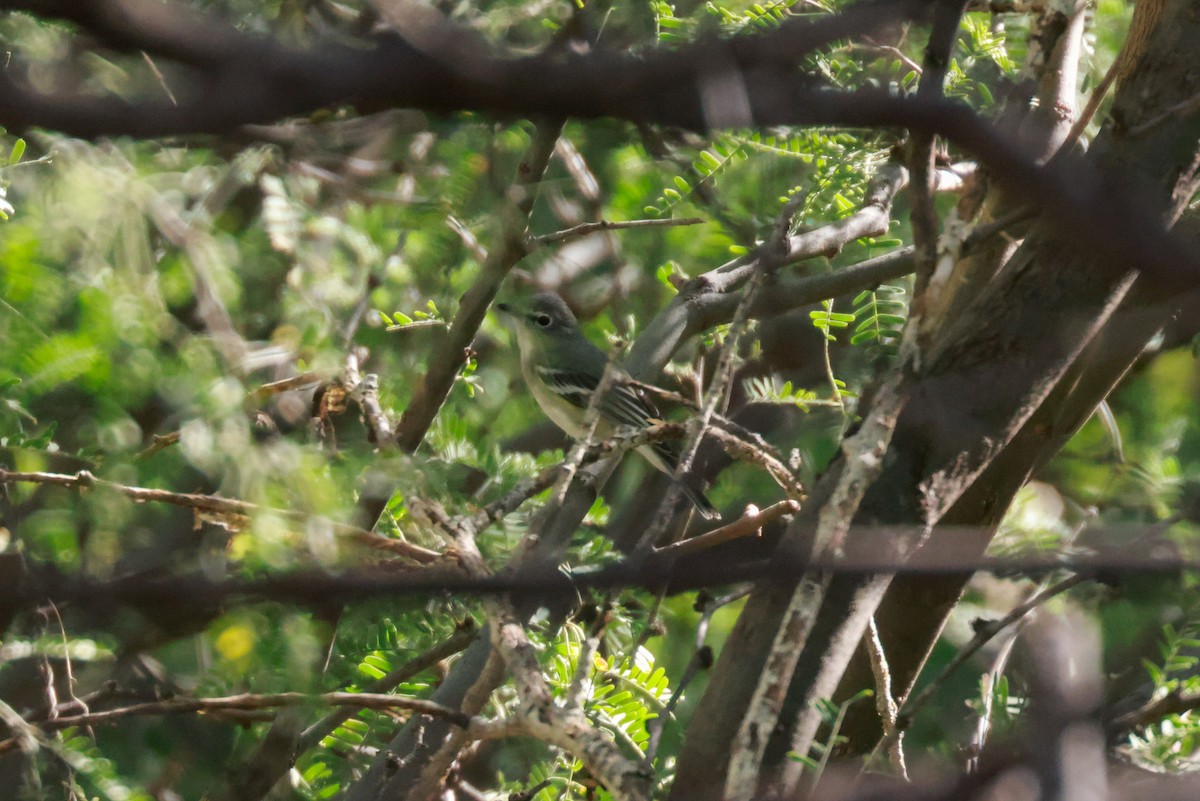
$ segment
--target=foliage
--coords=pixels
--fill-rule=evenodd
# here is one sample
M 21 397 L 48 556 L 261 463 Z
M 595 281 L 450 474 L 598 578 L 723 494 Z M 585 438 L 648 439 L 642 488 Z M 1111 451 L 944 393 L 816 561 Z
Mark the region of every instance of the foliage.
M 351 345 L 369 351 L 361 372 L 379 375 L 381 411 L 393 422 L 410 406 L 437 346 L 459 320 L 488 249 L 504 247 L 508 186 L 534 130 L 530 121 L 397 110 L 362 115 L 349 107 L 243 132 L 245 138 L 83 142 L 44 130 L 0 142 L 0 465 L 9 470 L 92 473 L 104 482 L 88 488 L 7 484 L 0 553 L 104 580 L 174 574 L 249 581 L 300 570 L 333 577 L 363 566 L 385 572 L 413 567 L 364 546 L 346 527 L 380 475 L 391 488 L 379 538 L 446 551 L 428 510 L 472 516 L 563 460 L 562 441 L 545 438 L 542 415 L 522 384 L 510 333 L 491 315 L 484 320 L 435 423 L 414 453 L 387 452 L 368 440 L 356 406 L 319 417 L 314 389 L 342 382 Z M 568 121 L 563 136 L 579 153 L 596 190 L 560 151 L 550 165 L 528 225 L 535 236 L 591 221 L 704 217 L 703 226 L 628 228 L 529 252 L 501 291 L 545 285 L 563 290 L 595 343 L 614 331 L 630 339 L 692 278 L 752 251 L 774 226 L 781 208 L 802 192 L 794 226 L 807 231 L 857 212 L 870 178 L 904 146 L 902 131 L 823 128 L 721 131 L 706 137 L 603 121 Z M 344 610 L 248 600 L 136 611 L 78 608 L 23 613 L 2 633 L 0 698 L 23 715 L 42 713 L 47 680 L 65 700 L 101 691 L 111 679 L 146 703 L 177 695 L 358 691 L 452 636 L 459 621 L 483 618 L 477 597 L 432 591 L 426 596 L 353 601 Z M 1179 349 L 1153 357 L 1110 400 L 1129 461 L 1118 465 L 1099 422 L 1091 421 L 1019 497 L 1001 524 L 991 555 L 1068 554 L 1083 524 L 1166 527 L 1187 553 L 1199 532 L 1179 508 L 1200 483 L 1195 354 Z M 898 281 L 807 306 L 792 319 L 755 322 L 736 357 L 732 403 L 771 404 L 770 449 L 814 475 L 837 453 L 855 401 L 895 365 L 912 289 Z M 681 684 L 701 615 L 689 609 L 658 619 L 659 597 L 641 588 L 590 599 L 604 623 L 543 615 L 528 631 L 556 701 L 581 689 L 583 715 L 633 759 L 645 758 L 656 726 L 665 733 L 651 767 L 660 784 L 672 778 L 679 734 L 704 683 Z M 147 716 L 105 728 L 54 731 L 30 759 L 44 786 L 78 798 L 214 797 L 267 737 L 270 716 Z M 1179 580 L 1146 602 L 1125 586 L 1080 599 L 1110 635 L 1112 653 L 1134 661 L 1138 645 L 1161 634 L 1162 651 L 1143 658 L 1155 694 L 1200 694 L 1195 588 Z M 833 3 L 654 3 L 604 6 L 601 41 L 671 49 L 710 35 L 749 36 Z M 281 797 L 330 799 L 357 780 L 395 735 L 400 713 L 359 709 L 300 757 Z M 947 92 L 993 114 L 1028 45 L 1024 16 L 1001 31 L 986 13 L 965 16 L 949 66 Z M 535 799 L 597 797 L 581 762 L 557 746 L 507 742 L 481 749 L 472 769 L 492 793 L 541 788 Z M 900 95 L 916 91 L 923 43 L 903 34 L 885 49 L 839 43 L 810 57 L 809 72 L 837 90 L 879 86 Z M 662 493 L 647 466 L 630 457 L 569 543 L 563 569 L 599 569 L 620 557 L 610 529 Z M 331 32 L 350 37 L 366 3 L 196 1 L 194 8 L 220 11 L 241 26 L 305 44 Z M 569 8 L 504 0 L 453 6 L 452 20 L 511 48 L 539 48 L 569 20 Z M 144 59 L 101 51 L 58 78 L 119 95 L 169 88 L 175 76 Z M 21 68 L 39 76 L 70 55 L 70 27 L 15 13 L 0 21 L 0 37 Z M 1182 713 L 1133 736 L 1126 745 L 1139 763 L 1162 769 L 1191 768 L 1200 728 L 1194 713 Z M 702 392 L 733 328 L 716 325 L 680 351 L 669 388 L 690 401 Z M 553 490 L 539 494 L 483 531 L 478 548 L 497 571 L 516 556 Z M 729 510 L 782 497 L 778 485 L 755 466 L 742 464 L 717 476 L 709 494 Z M 786 280 L 838 269 L 912 239 L 903 219 L 887 234 L 781 270 Z M 206 494 L 257 505 L 246 519 L 133 500 L 117 486 Z M 868 692 L 821 707 L 830 730 L 816 753 L 793 756 L 819 775 L 840 743 L 839 725 Z M 449 657 L 388 691 L 429 699 L 460 656 Z M 501 721 L 521 714 L 517 696 L 507 684 L 491 695 L 482 714 Z M 974 675 L 928 714 L 961 723 L 962 702 L 975 696 Z M 1022 697 L 1005 676 L 991 689 L 997 707 L 1019 721 Z M 1126 10 L 1101 3 L 1096 53 L 1108 59 L 1116 43 L 1106 26 Z M 909 747 L 935 753 L 950 741 L 917 727 Z M 0 766 L 7 785 L 37 795 L 18 767 Z M 949 659 L 954 625 L 935 653 L 931 671 Z M 297 710 L 308 726 L 329 711 L 312 704 Z M 988 607 L 985 588 L 973 587 L 967 600 Z M 718 647 L 729 627 L 722 623 L 707 640 Z
M 883 285 L 876 289 L 863 291 L 853 300 L 855 326 L 851 341 L 853 345 L 872 343 L 887 353 L 894 356 L 898 349 L 902 328 L 906 320 L 907 307 L 901 298 L 906 293 L 902 287 Z

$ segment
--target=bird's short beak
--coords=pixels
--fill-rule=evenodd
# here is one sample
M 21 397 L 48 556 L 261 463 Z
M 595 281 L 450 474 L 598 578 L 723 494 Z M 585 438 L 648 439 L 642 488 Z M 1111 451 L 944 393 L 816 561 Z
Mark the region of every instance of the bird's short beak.
M 519 302 L 502 302 L 494 304 L 493 307 L 505 322 L 510 324 L 517 323 L 523 319 L 526 313 L 524 309 Z

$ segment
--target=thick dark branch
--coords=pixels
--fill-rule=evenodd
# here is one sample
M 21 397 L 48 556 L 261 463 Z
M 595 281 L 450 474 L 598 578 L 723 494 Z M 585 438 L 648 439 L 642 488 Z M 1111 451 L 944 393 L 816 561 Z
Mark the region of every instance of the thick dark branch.
M 836 92 L 796 73 L 794 65 L 804 55 L 837 39 L 871 34 L 905 15 L 919 17 L 928 11 L 927 2 L 859 3 L 839 15 L 791 20 L 770 33 L 721 41 L 706 40 L 674 51 L 655 51 L 640 57 L 604 52 L 502 58 L 453 47 L 454 60 L 419 48 L 400 36 L 381 36 L 362 49 L 329 44 L 308 52 L 237 33 L 243 60 L 226 63 L 207 83 L 181 95 L 178 104 L 44 94 L 14 80 L 10 71 L 0 75 L 0 122 L 12 132 L 39 126 L 87 137 L 127 134 L 144 137 L 174 134 L 230 132 L 248 123 L 264 123 L 334 105 L 350 103 L 365 111 L 406 106 L 441 112 L 465 109 L 504 114 L 618 118 L 701 130 L 719 126 L 834 125 L 907 128 L 920 134 L 938 133 L 971 152 L 1022 199 L 1046 209 L 1051 222 L 1073 236 L 1112 269 L 1136 266 L 1178 286 L 1189 285 L 1200 270 L 1194 253 L 1163 233 L 1161 222 L 1115 178 L 1105 180 L 1076 164 L 1037 165 L 1021 148 L 961 104 L 937 98 L 895 96 L 885 91 Z M 67 3 L 26 3 L 4 5 L 78 17 Z M 195 31 L 186 24 L 173 29 L 161 48 L 140 41 L 146 51 L 158 52 Z M 745 118 L 734 119 L 728 112 L 731 105 L 746 110 Z M 741 95 L 725 96 L 735 84 Z
M 764 71 L 791 84 L 794 66 L 803 56 L 840 39 L 875 33 L 908 17 L 922 17 L 925 4 L 911 0 L 861 2 L 841 14 L 788 20 L 772 32 L 725 41 L 707 40 L 676 51 L 653 51 L 639 58 L 603 51 L 584 56 L 543 55 L 524 58 L 499 58 L 485 48 L 466 46 L 476 40 L 469 33 L 423 18 L 397 34 L 378 36 L 364 48 L 324 42 L 306 52 L 271 39 L 239 33 L 230 26 L 148 0 L 110 0 L 87 3 L 17 0 L 0 6 L 71 20 L 118 47 L 153 53 L 205 68 L 204 78 L 175 104 L 41 94 L 6 79 L 0 85 L 4 123 L 11 131 L 39 125 L 90 138 L 124 133 L 139 136 L 229 132 L 243 124 L 269 122 L 336 104 L 351 103 L 366 111 L 407 105 L 438 111 L 470 109 L 537 115 L 614 116 L 655 122 L 665 110 L 677 124 L 699 129 L 729 115 L 728 108 L 754 108 L 757 80 L 726 80 L 746 71 Z M 747 98 L 732 97 L 730 87 L 746 86 Z M 730 119 L 724 125 L 750 125 L 753 119 Z
M 912 177 L 912 210 L 911 219 L 914 239 L 917 249 L 918 293 L 932 273 L 935 261 L 938 230 L 937 214 L 933 204 L 932 183 L 934 160 L 932 132 L 922 131 L 915 134 L 910 143 L 908 164 Z M 964 0 L 939 0 L 925 54 L 924 66 L 917 93 L 919 97 L 936 100 L 943 96 L 943 88 L 960 20 L 966 4 Z
M 89 604 L 97 616 L 123 605 L 144 608 L 193 604 L 197 607 L 275 601 L 317 606 L 383 596 L 415 596 L 433 593 L 512 594 L 540 602 L 559 597 L 574 597 L 582 590 L 633 587 L 659 590 L 669 577 L 672 592 L 767 577 L 786 578 L 808 569 L 848 575 L 899 574 L 931 576 L 979 571 L 1048 575 L 1067 569 L 1092 575 L 1100 571 L 1121 575 L 1166 574 L 1200 570 L 1200 561 L 1178 557 L 1165 544 L 1147 545 L 1143 539 L 1137 548 L 1098 548 L 1089 553 L 1069 556 L 1050 554 L 1000 559 L 982 558 L 965 545 L 960 552 L 950 545 L 934 553 L 921 550 L 904 564 L 897 564 L 887 550 L 889 541 L 921 531 L 919 526 L 862 527 L 850 530 L 857 546 L 844 556 L 805 559 L 777 558 L 767 561 L 740 561 L 723 558 L 677 561 L 656 556 L 598 567 L 580 566 L 567 575 L 555 565 L 522 567 L 497 576 L 473 577 L 458 571 L 426 569 L 403 572 L 365 568 L 338 573 L 308 569 L 261 577 L 216 579 L 197 573 L 160 576 L 137 575 L 104 581 L 85 574 L 65 574 L 51 566 L 34 564 L 19 581 L 0 586 L 0 609 L 27 609 L 46 602 Z M 1139 531 L 1125 527 L 1093 530 L 1098 541 L 1130 541 Z M 962 526 L 952 535 L 964 539 L 973 532 Z

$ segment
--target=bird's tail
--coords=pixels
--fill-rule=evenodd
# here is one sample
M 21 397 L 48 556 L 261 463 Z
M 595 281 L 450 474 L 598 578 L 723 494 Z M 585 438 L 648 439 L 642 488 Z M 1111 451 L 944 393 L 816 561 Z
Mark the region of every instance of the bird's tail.
M 670 476 L 674 474 L 678 461 L 677 455 L 668 442 L 656 442 L 647 446 L 643 446 L 638 449 L 654 467 Z M 679 487 L 701 516 L 708 520 L 720 519 L 721 515 L 706 497 L 694 484 L 694 478 L 686 474 L 677 481 Z
M 689 482 L 685 479 L 679 481 L 679 485 L 684 494 L 695 507 L 699 514 L 706 520 L 715 520 L 721 517 L 720 513 L 701 491 L 689 485 Z

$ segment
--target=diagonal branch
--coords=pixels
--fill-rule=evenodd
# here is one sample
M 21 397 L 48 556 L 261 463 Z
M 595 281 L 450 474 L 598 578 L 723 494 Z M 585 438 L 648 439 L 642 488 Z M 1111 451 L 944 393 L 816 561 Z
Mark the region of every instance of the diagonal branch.
M 582 238 L 601 231 L 658 227 L 674 227 L 704 224 L 707 220 L 697 217 L 688 218 L 646 219 L 622 221 L 601 220 L 581 223 L 570 228 L 549 234 L 531 237 L 529 241 L 530 249 L 560 244 Z
M 647 779 L 637 764 L 624 757 L 613 742 L 589 722 L 579 708 L 560 709 L 556 705 L 516 606 L 508 596 L 496 595 L 482 599 L 493 649 L 501 656 L 512 677 L 517 691 L 522 722 L 530 734 L 546 742 L 562 747 L 581 760 L 605 786 L 616 801 L 639 801 L 650 798 Z M 467 574 L 475 578 L 486 578 L 492 575 L 475 543 L 475 532 L 446 517 L 435 507 L 427 505 L 425 510 L 441 528 L 456 551 Z
M 932 131 L 918 131 L 913 133 L 908 150 L 908 166 L 912 176 L 912 204 L 911 221 L 917 256 L 917 296 L 922 295 L 921 291 L 932 273 L 936 258 L 938 223 L 933 201 L 934 136 Z M 960 19 L 965 9 L 966 0 L 939 0 L 934 13 L 934 20 L 925 54 L 924 65 L 917 92 L 918 97 L 937 101 L 941 98 Z
M 107 710 L 65 716 L 28 723 L 33 727 L 44 731 L 112 724 L 129 717 L 187 714 L 217 714 L 276 709 L 282 707 L 293 707 L 312 703 L 359 708 L 402 710 L 445 719 L 464 729 L 471 724 L 471 719 L 458 711 L 423 699 L 376 693 L 332 692 L 314 696 L 302 693 L 287 692 L 274 694 L 243 694 L 232 696 L 209 698 L 175 698 L 148 702 Z M 0 755 L 19 746 L 19 738 L 11 738 L 0 743 Z
M 689 281 L 667 307 L 654 318 L 632 346 L 624 367 L 637 379 L 652 381 L 684 341 L 709 327 L 732 320 L 742 295 L 737 291 L 761 268 L 756 254 L 727 263 Z M 862 207 L 847 217 L 805 233 L 788 236 L 783 265 L 794 264 L 815 256 L 833 254 L 857 238 L 885 234 L 890 223 L 892 200 L 907 182 L 907 172 L 896 164 L 881 169 L 869 184 Z M 759 295 L 751 310 L 776 308 L 784 294 L 790 298 L 783 306 L 808 295 L 803 291 L 795 291 L 803 281 L 791 286 L 782 283 Z M 805 284 L 806 290 L 828 280 L 831 288 L 838 272 L 810 279 L 816 283 Z M 888 262 L 889 266 L 911 270 L 911 255 L 898 262 Z M 839 293 L 835 291 L 804 302 L 813 302 Z
M 0 484 L 19 482 L 59 486 L 81 492 L 93 487 L 101 487 L 114 491 L 139 503 L 163 503 L 193 510 L 198 519 L 233 529 L 243 528 L 251 516 L 265 512 L 290 520 L 301 522 L 319 521 L 330 526 L 336 533 L 352 537 L 365 545 L 396 553 L 422 564 L 428 564 L 442 559 L 440 553 L 407 542 L 379 536 L 358 527 L 288 509 L 272 509 L 246 501 L 205 494 L 187 493 L 125 485 L 97 477 L 85 470 L 72 474 L 9 471 L 0 467 Z
M 502 210 L 498 243 L 494 243 L 476 281 L 464 295 L 449 330 L 431 355 L 427 372 L 415 389 L 412 400 L 397 425 L 396 440 L 401 449 L 411 452 L 418 447 L 450 391 L 458 372 L 466 362 L 467 352 L 487 311 L 509 271 L 526 255 L 525 238 L 537 186 L 548 164 L 563 124 L 561 118 L 539 121 L 527 151 L 520 163 L 513 185 L 519 198 Z
M 950 675 L 997 635 L 1019 622 L 1047 601 L 1090 579 L 1089 575 L 1080 573 L 1073 575 L 1033 595 L 997 620 L 984 622 L 975 626 L 974 636 L 956 653 L 954 657 L 922 691 L 907 703 L 898 721 L 901 731 L 943 686 Z
M 346 704 L 326 715 L 300 732 L 288 735 L 294 729 L 278 718 L 258 749 L 238 775 L 232 796 L 239 801 L 247 801 L 264 797 L 285 773 L 292 767 L 299 756 L 317 745 L 322 739 L 355 714 L 356 707 Z M 390 671 L 365 689 L 370 694 L 388 693 L 400 684 L 428 669 L 441 661 L 462 651 L 474 640 L 478 633 L 469 617 L 449 638 L 423 653 Z M 273 747 L 280 738 L 288 738 L 287 748 Z

